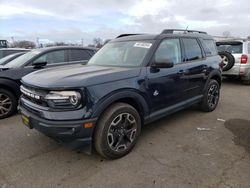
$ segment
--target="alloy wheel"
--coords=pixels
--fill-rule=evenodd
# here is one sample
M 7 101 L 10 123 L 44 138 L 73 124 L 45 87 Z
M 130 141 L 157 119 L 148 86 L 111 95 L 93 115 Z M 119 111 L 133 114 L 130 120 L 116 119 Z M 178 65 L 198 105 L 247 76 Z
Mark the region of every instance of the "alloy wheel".
M 0 117 L 5 115 L 9 113 L 11 111 L 12 107 L 12 103 L 10 97 L 8 95 L 1 93 L 0 94 Z
M 108 133 L 107 138 L 108 144 L 111 150 L 115 151 L 116 152 L 122 152 L 129 148 L 135 139 L 137 130 L 137 123 L 134 116 L 132 114 L 128 113 L 121 113 L 113 119 L 108 129 Z
M 228 58 L 226 56 L 222 55 L 221 58 L 222 56 L 223 68 L 227 66 L 229 62 Z
M 214 84 L 210 86 L 208 93 L 208 100 L 207 98 L 208 102 L 208 105 L 212 108 L 213 108 L 217 105 L 219 98 L 219 89 L 218 85 Z

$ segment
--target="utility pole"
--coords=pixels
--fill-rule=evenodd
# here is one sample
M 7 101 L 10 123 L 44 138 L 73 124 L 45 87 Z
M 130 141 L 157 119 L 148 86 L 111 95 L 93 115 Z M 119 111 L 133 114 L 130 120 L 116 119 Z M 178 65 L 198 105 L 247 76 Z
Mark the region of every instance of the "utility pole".
M 84 45 L 84 39 L 82 37 L 81 42 L 83 48 Z
M 37 37 L 36 39 L 38 49 L 39 47 L 40 49 L 39 42 L 39 38 Z

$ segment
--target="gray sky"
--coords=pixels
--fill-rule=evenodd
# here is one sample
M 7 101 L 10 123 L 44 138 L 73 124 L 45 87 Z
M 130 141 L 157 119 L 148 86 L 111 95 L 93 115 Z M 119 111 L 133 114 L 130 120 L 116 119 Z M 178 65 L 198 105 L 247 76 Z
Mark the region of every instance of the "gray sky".
M 112 38 L 121 33 L 159 33 L 165 28 L 185 28 L 203 30 L 213 35 L 221 35 L 225 31 L 229 31 L 231 35 L 244 37 L 250 35 L 250 2 L 246 0 L 231 1 L 233 0 L 166 0 L 139 0 L 135 1 L 129 0 L 124 1 L 110 0 L 93 0 L 89 1 L 85 0 L 74 0 L 70 1 L 50 0 L 0 0 L 0 20 L 1 24 L 0 33 L 0 37 L 9 39 L 13 36 L 17 40 L 23 39 L 34 40 L 38 37 L 47 41 L 81 42 L 82 37 L 86 44 L 91 42 L 94 37 L 100 37 L 104 39 Z

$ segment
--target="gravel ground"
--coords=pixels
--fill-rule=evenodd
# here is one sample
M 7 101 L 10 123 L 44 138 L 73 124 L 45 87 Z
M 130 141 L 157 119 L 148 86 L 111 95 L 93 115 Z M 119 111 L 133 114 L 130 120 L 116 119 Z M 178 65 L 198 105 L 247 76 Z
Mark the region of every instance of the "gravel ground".
M 103 187 L 113 188 L 132 187 L 136 188 L 143 187 L 168 187 L 172 188 L 179 187 L 199 187 L 224 188 L 228 187 L 243 188 L 250 188 L 250 86 L 241 85 L 240 81 L 225 80 L 223 84 L 220 103 L 217 109 L 211 113 L 206 113 L 200 112 L 193 108 L 187 109 L 148 125 L 143 129 L 142 134 L 136 146 L 130 154 L 120 159 L 112 161 L 104 160 L 95 153 L 88 155 L 69 150 L 47 137 L 34 130 L 27 129 L 21 122 L 20 116 L 16 115 L 8 119 L 0 120 L 0 187 L 4 188 L 13 187 L 77 187 L 81 188 L 92 187 Z

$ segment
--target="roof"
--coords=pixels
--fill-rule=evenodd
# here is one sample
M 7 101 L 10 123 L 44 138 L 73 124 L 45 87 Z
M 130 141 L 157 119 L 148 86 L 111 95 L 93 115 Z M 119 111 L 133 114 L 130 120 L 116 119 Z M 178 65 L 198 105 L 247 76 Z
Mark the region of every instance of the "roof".
M 165 30 L 160 34 L 122 34 L 118 36 L 118 38 L 112 40 L 111 42 L 125 41 L 142 40 L 158 40 L 169 37 L 196 37 L 206 39 L 213 39 L 213 37 L 209 35 L 204 32 L 200 31 L 186 30 L 172 29 L 174 30 Z M 178 31 L 178 33 L 175 33 L 175 31 Z M 182 31 L 182 33 L 179 32 Z
M 238 38 L 233 39 L 232 38 L 230 39 L 226 39 L 220 40 L 216 39 L 216 43 L 227 43 L 240 42 L 250 42 L 249 40 L 243 39 L 239 39 L 241 38 L 237 39 Z
M 16 50 L 25 51 L 29 51 L 33 49 L 31 49 L 17 48 L 1 48 L 0 50 L 3 51 Z
M 36 50 L 43 51 L 47 51 L 59 49 L 77 49 L 92 50 L 97 51 L 98 49 L 99 48 L 90 47 L 86 47 L 72 46 L 54 46 L 52 47 L 48 47 L 36 49 Z

